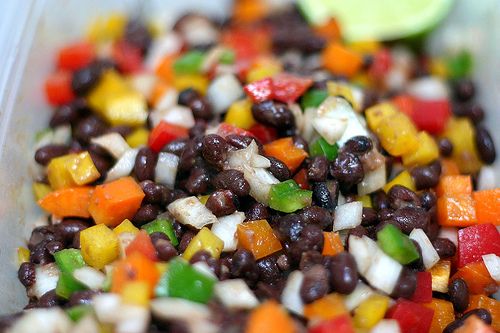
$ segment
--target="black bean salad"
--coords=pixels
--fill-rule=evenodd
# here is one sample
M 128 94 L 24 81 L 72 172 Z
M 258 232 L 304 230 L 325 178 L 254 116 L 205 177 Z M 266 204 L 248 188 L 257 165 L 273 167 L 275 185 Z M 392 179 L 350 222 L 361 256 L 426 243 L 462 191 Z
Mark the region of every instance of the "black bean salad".
M 0 332 L 107 332 L 130 333 L 153 332 L 199 333 L 228 332 L 260 333 L 325 332 L 421 333 L 448 332 L 464 333 L 500 331 L 499 283 L 500 279 L 500 189 L 493 188 L 496 151 L 490 134 L 484 124 L 485 112 L 475 99 L 476 87 L 470 77 L 472 58 L 467 51 L 436 59 L 399 43 L 347 42 L 341 39 L 341 28 L 333 18 L 320 25 L 309 24 L 295 7 L 271 12 L 249 0 L 235 3 L 234 16 L 222 23 L 197 14 L 184 15 L 167 32 L 139 19 L 115 15 L 90 27 L 88 36 L 57 51 L 55 68 L 44 84 L 47 101 L 54 109 L 48 129 L 38 134 L 34 156 L 38 169 L 32 186 L 37 202 L 46 214 L 44 223 L 34 228 L 26 244 L 20 244 L 18 276 L 30 300 L 22 312 L 0 318 Z

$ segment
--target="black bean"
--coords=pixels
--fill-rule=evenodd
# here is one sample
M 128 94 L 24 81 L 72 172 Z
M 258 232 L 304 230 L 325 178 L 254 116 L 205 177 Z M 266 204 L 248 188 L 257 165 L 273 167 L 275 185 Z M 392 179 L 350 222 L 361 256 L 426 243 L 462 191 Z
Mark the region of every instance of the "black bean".
M 353 185 L 357 184 L 363 180 L 364 174 L 363 167 L 361 162 L 357 156 L 353 154 L 344 152 L 340 152 L 338 156 L 335 160 L 331 165 L 331 173 L 334 178 L 338 180 L 341 184 L 349 187 Z
M 192 101 L 201 97 L 201 96 L 198 91 L 197 91 L 192 88 L 188 88 L 184 90 L 183 90 L 179 93 L 178 100 L 178 104 L 180 105 L 189 106 L 189 105 Z
M 311 268 L 312 266 L 317 265 L 322 265 L 325 259 L 321 253 L 317 251 L 313 250 L 309 250 L 302 253 L 301 256 L 299 265 L 299 269 L 303 271 L 305 271 Z
M 335 209 L 336 205 L 333 201 L 333 199 L 329 190 L 326 182 L 316 182 L 312 184 L 312 200 L 314 204 L 318 206 L 326 209 L 331 211 Z
M 437 186 L 441 173 L 441 165 L 439 161 L 436 161 L 426 166 L 420 166 L 414 168 L 410 171 L 415 183 L 417 190 L 420 190 Z
M 170 142 L 166 145 L 163 147 L 162 151 L 166 152 L 171 153 L 180 157 L 182 153 L 186 147 L 188 142 L 188 139 L 183 138 L 181 139 L 177 139 Z
M 209 252 L 205 250 L 200 250 L 195 253 L 191 258 L 189 262 L 193 264 L 197 262 L 204 262 L 216 276 L 219 276 L 221 272 L 221 266 L 219 262 L 216 258 L 213 258 Z
M 74 218 L 67 218 L 62 221 L 54 226 L 54 230 L 67 244 L 72 242 L 73 238 L 76 233 L 89 227 L 90 225 L 88 221 Z
M 456 252 L 456 248 L 455 244 L 448 239 L 446 238 L 436 238 L 432 243 L 432 244 L 439 255 L 440 258 L 449 258 L 454 256 Z
M 108 133 L 116 133 L 120 135 L 124 138 L 125 138 L 133 132 L 135 130 L 131 127 L 126 125 L 120 125 L 118 126 L 114 126 L 110 128 L 105 132 Z
M 330 282 L 333 290 L 342 294 L 350 294 L 355 288 L 357 284 L 358 280 L 358 274 L 357 269 L 356 262 L 353 256 L 348 252 L 344 251 L 332 257 L 329 263 L 330 273 Z
M 64 245 L 61 241 L 55 240 L 48 242 L 45 246 L 49 254 L 54 255 L 54 253 L 55 253 L 64 249 Z
M 198 118 L 208 120 L 212 118 L 213 117 L 213 113 L 212 108 L 208 101 L 203 97 L 199 97 L 194 99 L 189 102 L 188 106 L 192 111 L 193 114 L 195 118 Z
M 467 78 L 463 78 L 463 79 L 456 80 L 452 85 L 453 90 L 453 94 L 456 99 L 460 101 L 465 102 L 473 98 L 475 94 L 475 86 L 471 79 Z
M 238 149 L 243 149 L 247 147 L 251 144 L 252 141 L 257 141 L 255 142 L 259 145 L 260 143 L 252 137 L 250 136 L 242 135 L 233 134 L 229 135 L 225 138 L 228 144 Z
M 234 201 L 236 196 L 229 190 L 217 190 L 210 195 L 205 205 L 214 215 L 218 217 L 233 214 L 236 210 L 236 206 Z
M 92 299 L 98 294 L 100 293 L 100 292 L 92 290 L 84 290 L 82 291 L 76 291 L 70 296 L 68 305 L 70 306 L 85 305 L 89 305 L 92 303 Z
M 305 207 L 301 214 L 303 221 L 307 224 L 315 224 L 319 226 L 323 230 L 333 225 L 333 219 L 331 214 L 328 210 L 318 206 Z
M 184 252 L 191 241 L 194 238 L 195 234 L 193 231 L 189 230 L 183 234 L 179 243 L 178 248 L 179 252 L 182 253 Z
M 259 274 L 259 280 L 267 283 L 271 283 L 275 281 L 279 278 L 281 274 L 278 266 L 276 257 L 270 256 L 265 258 L 258 261 L 257 266 Z
M 187 144 L 180 157 L 179 168 L 184 171 L 188 171 L 192 169 L 196 162 L 197 158 L 201 155 L 202 147 L 202 143 L 203 137 L 197 137 L 190 140 Z
M 155 183 L 150 180 L 145 180 L 140 183 L 141 188 L 145 195 L 143 202 L 145 203 L 161 205 L 165 205 L 172 194 L 170 190 L 164 185 Z
M 365 136 L 355 136 L 350 139 L 346 142 L 342 148 L 343 151 L 354 154 L 355 155 L 362 155 L 372 150 L 373 146 L 371 139 Z
M 392 219 L 394 215 L 394 211 L 392 209 L 388 208 L 384 208 L 380 210 L 379 210 L 377 214 L 377 218 L 381 221 Z
M 208 189 L 210 178 L 209 180 L 209 175 L 206 169 L 199 167 L 195 167 L 191 172 L 186 182 L 185 187 L 188 192 L 196 195 L 205 193 Z
M 404 267 L 392 292 L 391 296 L 395 298 L 410 298 L 414 293 L 416 289 L 417 285 L 417 278 L 416 273 Z
M 140 226 L 144 224 L 154 220 L 161 212 L 160 208 L 156 205 L 150 204 L 146 204 L 142 206 L 141 206 L 132 219 L 132 222 L 136 225 Z
M 290 241 L 294 242 L 298 241 L 303 230 L 306 224 L 300 215 L 296 214 L 290 214 L 282 216 L 278 220 L 278 230 L 280 237 L 283 241 Z
M 453 149 L 453 143 L 447 138 L 440 138 L 438 141 L 438 145 L 440 153 L 443 157 L 448 157 L 452 155 Z
M 469 301 L 469 293 L 467 283 L 462 279 L 459 278 L 454 280 L 449 284 L 448 293 L 450 297 L 451 302 L 453 303 L 454 309 L 458 312 L 462 312 L 468 307 Z
M 123 37 L 125 41 L 141 50 L 142 53 L 145 53 L 151 44 L 152 38 L 148 28 L 144 23 L 137 19 L 133 19 L 128 21 L 126 25 L 124 30 Z
M 56 109 L 51 117 L 49 124 L 50 128 L 55 128 L 62 125 L 75 124 L 79 118 L 79 114 L 76 108 L 73 103 L 69 103 L 61 106 L 57 109 Z
M 221 169 L 226 159 L 229 147 L 225 139 L 220 136 L 216 134 L 210 134 L 203 137 L 202 148 L 202 154 L 204 159 L 210 164 Z
M 55 235 L 54 230 L 55 229 L 51 226 L 41 226 L 33 229 L 28 243 L 28 248 L 32 251 L 35 247 L 37 245 L 43 241 L 50 241 L 59 238 Z
M 255 203 L 250 206 L 250 207 L 245 213 L 245 221 L 251 221 L 267 219 L 269 218 L 269 212 L 267 206 L 264 205 L 260 203 Z
M 111 169 L 112 165 L 111 159 L 105 156 L 100 155 L 94 152 L 89 150 L 89 153 L 92 160 L 97 169 L 101 175 L 101 178 L 105 176 L 109 169 Z
M 54 290 L 49 291 L 42 295 L 38 301 L 37 306 L 37 307 L 42 308 L 47 308 L 57 306 L 58 302 L 57 301 L 57 297 L 55 289 L 52 289 Z
M 324 242 L 324 237 L 322 231 L 320 227 L 314 224 L 309 224 L 304 226 L 300 235 L 297 241 L 290 244 L 288 251 L 291 257 L 295 262 L 299 262 L 303 253 L 307 251 L 316 251 L 321 252 L 323 248 Z
M 422 204 L 422 207 L 426 209 L 427 210 L 429 210 L 436 205 L 437 199 L 436 194 L 431 190 L 427 190 L 422 192 L 420 195 L 420 199 Z
M 307 176 L 309 181 L 317 182 L 321 182 L 326 181 L 329 169 L 329 162 L 325 156 L 315 156 L 310 159 L 307 170 Z
M 378 190 L 380 191 L 375 192 L 371 195 L 372 203 L 373 208 L 378 211 L 382 209 L 390 208 L 389 207 L 389 200 L 386 194 L 383 190 Z
M 300 290 L 300 294 L 302 299 L 305 303 L 310 303 L 324 296 L 329 292 L 328 273 L 327 269 L 322 265 L 314 265 L 306 271 L 305 271 L 304 275 L 304 279 L 301 286 Z
M 216 189 L 225 189 L 229 190 L 238 196 L 243 197 L 249 194 L 250 188 L 249 183 L 246 181 L 242 172 L 234 169 L 230 169 L 219 172 L 213 179 L 213 184 Z
M 487 310 L 483 308 L 477 308 L 466 313 L 460 318 L 454 321 L 447 325 L 443 331 L 443 333 L 452 333 L 465 324 L 466 319 L 473 315 L 474 315 L 484 322 L 485 324 L 490 325 L 492 321 L 492 319 L 491 315 L 488 310 Z
M 422 208 L 412 207 L 406 207 L 395 210 L 393 214 L 393 219 L 400 225 L 401 229 L 405 234 L 409 234 L 413 229 L 418 228 L 425 230 L 430 222 L 430 216 L 426 210 Z
M 416 193 L 409 189 L 401 185 L 393 185 L 389 191 L 388 194 L 389 203 L 392 209 L 397 209 L 405 207 L 420 207 L 421 203 L 420 199 Z
M 72 248 L 79 249 L 81 248 L 80 243 L 80 231 L 79 231 L 75 233 L 70 247 Z
M 35 161 L 39 164 L 45 166 L 54 158 L 67 154 L 70 148 L 66 145 L 50 144 L 40 147 L 35 153 Z
M 27 288 L 31 287 L 36 281 L 35 265 L 29 262 L 25 262 L 20 265 L 18 272 L 18 278 L 21 283 Z
M 139 181 L 149 180 L 153 180 L 155 176 L 155 169 L 157 161 L 158 155 L 149 148 L 147 147 L 143 147 L 138 151 L 135 161 L 134 168 L 134 172 L 136 176 Z
M 477 126 L 476 129 L 475 143 L 480 157 L 483 162 L 487 164 L 491 164 L 495 161 L 496 157 L 496 151 L 495 147 L 494 142 L 489 132 L 485 127 L 481 126 Z
M 373 208 L 367 207 L 363 207 L 362 216 L 362 220 L 361 224 L 364 226 L 369 226 L 374 225 L 378 223 L 378 218 L 377 213 Z
M 434 206 L 428 210 L 430 217 L 430 222 L 426 230 L 424 230 L 424 231 L 430 240 L 433 241 L 437 239 L 440 231 L 440 225 L 438 219 L 437 212 L 437 208 L 438 207 Z
M 49 241 L 45 240 L 43 240 L 35 246 L 34 247 L 31 251 L 30 256 L 30 262 L 35 264 L 39 264 L 43 265 L 48 263 L 53 262 L 53 258 L 46 248 L 46 246 Z
M 281 161 L 273 157 L 267 156 L 265 156 L 269 159 L 271 166 L 270 164 L 269 170 L 278 180 L 283 181 L 287 180 L 291 178 L 291 173 L 287 166 Z
M 83 96 L 87 94 L 93 88 L 94 88 L 99 81 L 102 73 L 102 67 L 97 63 L 90 63 L 90 64 L 82 68 L 75 71 L 72 76 L 71 85 L 73 92 L 78 96 Z
M 201 139 L 205 134 L 205 133 L 207 126 L 207 122 L 203 119 L 197 118 L 196 117 L 194 126 L 189 129 L 189 137 L 192 138 L 200 137 Z
M 471 102 L 467 103 L 458 103 L 452 106 L 452 110 L 454 115 L 458 117 L 466 117 L 475 124 L 479 123 L 484 119 L 485 113 L 482 107 L 478 104 Z
M 243 249 L 238 249 L 233 255 L 230 270 L 233 277 L 239 277 L 251 282 L 255 282 L 259 277 L 259 273 L 256 261 L 252 253 L 247 250 Z
M 282 271 L 286 271 L 289 270 L 290 266 L 289 260 L 287 256 L 284 254 L 282 254 L 278 256 L 277 261 L 278 268 Z
M 294 146 L 300 149 L 302 149 L 306 151 L 309 151 L 309 147 L 307 142 L 302 136 L 298 135 L 294 135 L 293 138 Z
M 263 124 L 272 126 L 279 129 L 289 128 L 294 127 L 295 123 L 294 115 L 285 105 L 269 101 L 258 103 L 252 105 L 252 113 L 255 119 L 259 122 Z
M 161 239 L 160 238 L 153 242 L 156 252 L 157 256 L 160 261 L 164 261 L 166 262 L 175 257 L 178 255 L 178 252 L 169 240 Z
M 309 27 L 286 24 L 284 25 L 278 25 L 274 27 L 272 35 L 272 45 L 276 51 L 281 52 L 291 49 L 296 49 L 306 53 L 314 53 L 320 51 L 325 46 L 325 39 L 319 36 L 315 35 Z
M 172 195 L 169 198 L 169 199 L 166 204 L 168 205 L 170 203 L 178 199 L 184 198 L 188 196 L 188 194 L 182 190 L 180 189 L 175 189 L 172 191 Z
M 103 121 L 96 116 L 91 115 L 79 121 L 74 129 L 74 137 L 82 143 L 87 144 L 89 143 L 91 138 L 101 135 L 106 131 L 106 126 Z

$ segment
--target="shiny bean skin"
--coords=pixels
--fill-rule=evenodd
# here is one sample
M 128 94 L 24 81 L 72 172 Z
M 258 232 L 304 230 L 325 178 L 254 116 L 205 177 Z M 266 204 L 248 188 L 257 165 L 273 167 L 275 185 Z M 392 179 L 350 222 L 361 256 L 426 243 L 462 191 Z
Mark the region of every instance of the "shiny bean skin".
M 450 157 L 453 151 L 453 145 L 451 141 L 449 139 L 445 138 L 440 138 L 438 141 L 438 145 L 440 153 L 443 157 Z
M 139 181 L 149 180 L 153 180 L 155 176 L 155 169 L 157 161 L 158 155 L 149 148 L 147 147 L 143 147 L 138 151 L 135 161 L 134 168 L 134 172 L 136 176 Z
M 351 153 L 357 155 L 362 155 L 368 152 L 373 148 L 373 144 L 370 138 L 369 138 L 365 136 L 355 136 L 350 139 L 346 142 L 342 148 L 343 151 Z
M 393 291 L 391 294 L 392 297 L 397 298 L 410 298 L 414 293 L 416 289 L 417 285 L 417 275 L 412 271 L 404 267 L 400 275 Z
M 211 256 L 211 255 L 208 251 L 204 250 L 199 250 L 193 255 L 189 261 L 192 265 L 193 264 L 197 262 L 204 262 L 216 276 L 219 276 L 221 267 L 219 261 Z
M 328 270 L 322 265 L 314 265 L 308 269 L 304 273 L 304 279 L 301 286 L 300 290 L 300 294 L 303 301 L 307 304 L 312 302 L 326 295 L 329 291 Z
M 277 280 L 280 276 L 280 270 L 277 264 L 277 260 L 275 256 L 268 256 L 268 257 L 261 259 L 257 262 L 257 266 L 259 274 L 259 280 L 265 283 L 271 283 Z
M 479 104 L 472 102 L 467 103 L 458 103 L 453 105 L 452 110 L 454 115 L 458 117 L 464 117 L 468 118 L 471 122 L 475 124 L 479 124 L 484 119 L 485 115 L 484 109 Z
M 413 229 L 418 228 L 425 230 L 430 222 L 430 217 L 428 213 L 422 208 L 409 207 L 406 207 L 395 210 L 392 218 L 400 225 L 401 229 L 405 234 L 409 234 Z
M 165 152 L 171 153 L 180 157 L 182 153 L 186 147 L 188 142 L 188 139 L 176 139 L 167 144 L 163 147 L 162 151 Z
M 326 182 L 316 182 L 312 184 L 312 192 L 313 190 L 312 199 L 314 204 L 318 206 L 326 209 L 332 211 L 335 209 L 336 205 L 334 202 Z
M 462 279 L 459 278 L 454 280 L 449 284 L 448 293 L 450 297 L 451 302 L 453 303 L 454 309 L 458 312 L 462 312 L 468 307 L 469 301 L 469 293 L 467 283 Z
M 487 164 L 491 164 L 495 161 L 496 157 L 496 151 L 495 147 L 494 142 L 489 132 L 485 127 L 481 126 L 477 126 L 476 129 L 475 143 L 480 157 L 483 162 Z
M 331 172 L 332 176 L 336 179 L 342 184 L 349 187 L 353 185 L 357 184 L 363 180 L 364 174 L 363 167 L 361 162 L 357 156 L 353 154 L 344 152 L 340 152 L 338 156 L 335 160 L 331 165 Z
M 387 195 L 388 195 L 389 203 L 392 209 L 397 209 L 407 207 L 420 207 L 421 203 L 420 199 L 416 193 L 409 189 L 403 186 L 399 185 L 392 186 Z
M 355 288 L 357 284 L 358 280 L 358 275 L 356 263 L 353 256 L 348 252 L 344 251 L 332 257 L 329 263 L 330 273 L 330 282 L 333 290 L 342 294 L 350 294 Z
M 420 193 L 420 198 L 422 205 L 423 208 L 427 210 L 429 210 L 435 206 L 437 202 L 437 198 L 435 193 L 433 191 L 429 190 L 425 191 L 422 191 L 421 195 Z
M 250 282 L 254 282 L 258 279 L 259 275 L 259 271 L 254 257 L 252 253 L 247 250 L 243 249 L 238 249 L 233 255 L 230 269 L 232 276 L 242 278 Z
M 389 201 L 386 193 L 382 190 L 375 192 L 371 195 L 372 203 L 372 205 L 375 210 L 379 211 L 382 209 L 389 208 Z
M 44 166 L 48 165 L 50 161 L 54 158 L 67 154 L 69 151 L 69 147 L 66 145 L 50 144 L 42 147 L 37 150 L 34 157 L 36 162 L 41 165 Z
M 204 159 L 210 164 L 219 168 L 222 168 L 225 160 L 226 160 L 229 147 L 225 139 L 218 135 L 214 134 L 209 134 L 204 137 L 202 143 L 202 154 Z
M 188 89 L 182 90 L 179 94 L 178 99 L 178 103 L 179 105 L 188 106 L 194 100 L 202 96 L 197 91 L 192 88 L 186 88 Z
M 213 179 L 213 184 L 216 189 L 226 189 L 240 197 L 248 196 L 250 189 L 249 183 L 246 181 L 242 172 L 234 169 L 230 169 L 219 172 Z
M 52 290 L 47 292 L 41 296 L 37 303 L 36 307 L 41 308 L 48 308 L 53 307 L 58 305 L 57 297 L 55 289 Z
M 295 121 L 293 113 L 285 106 L 281 104 L 275 103 L 272 101 L 264 101 L 266 102 L 257 103 L 252 105 L 252 113 L 255 119 L 259 122 L 263 124 L 272 126 L 279 129 L 294 127 Z
M 253 221 L 257 220 L 268 219 L 269 217 L 269 212 L 267 206 L 264 205 L 260 203 L 254 203 L 245 213 L 245 221 Z
M 324 258 L 320 252 L 313 250 L 308 250 L 310 251 L 303 252 L 300 259 L 299 268 L 300 270 L 305 272 L 315 265 L 322 265 L 324 261 Z
M 73 134 L 76 139 L 85 144 L 89 143 L 91 138 L 101 135 L 106 131 L 106 126 L 103 121 L 98 118 L 97 116 L 91 115 L 79 121 L 74 129 Z
M 270 164 L 269 170 L 278 180 L 283 181 L 287 180 L 291 178 L 291 173 L 287 166 L 281 161 L 273 157 L 267 156 L 269 160 L 271 165 Z
M 378 218 L 377 213 L 373 208 L 367 207 L 363 207 L 362 216 L 362 220 L 361 224 L 364 226 L 369 226 L 374 225 L 378 223 Z
M 431 242 L 433 246 L 439 255 L 439 257 L 443 259 L 446 258 L 450 258 L 454 256 L 456 252 L 456 247 L 454 243 L 448 239 L 446 238 L 438 238 Z
M 315 224 L 319 226 L 324 230 L 325 229 L 332 226 L 333 222 L 333 218 L 331 214 L 328 210 L 318 206 L 312 206 L 304 208 L 301 214 L 302 220 L 307 224 Z
M 54 128 L 63 125 L 75 124 L 79 119 L 80 115 L 75 104 L 74 103 L 70 103 L 61 106 L 57 109 L 53 113 L 49 122 L 49 127 Z
M 233 214 L 236 210 L 236 206 L 234 201 L 236 196 L 229 190 L 217 190 L 209 196 L 205 205 L 214 215 L 218 217 Z
M 302 149 L 306 151 L 309 151 L 309 148 L 308 143 L 302 136 L 298 135 L 294 135 L 293 138 L 294 146 L 300 149 Z
M 161 184 L 157 184 L 150 180 L 145 180 L 140 183 L 141 188 L 145 195 L 143 202 L 151 204 L 163 205 L 164 206 L 172 195 L 171 191 L 165 186 Z
M 243 149 L 249 146 L 252 142 L 253 141 L 255 141 L 259 147 L 259 151 L 262 147 L 262 146 L 259 141 L 254 139 L 253 137 L 244 135 L 231 134 L 231 135 L 226 136 L 225 140 L 226 140 L 228 144 L 237 149 Z
M 79 96 L 83 96 L 89 92 L 99 81 L 102 72 L 102 68 L 99 64 L 94 62 L 82 68 L 75 71 L 72 76 L 71 85 L 72 89 L 75 94 Z
M 321 252 L 323 249 L 324 241 L 324 237 L 322 231 L 320 227 L 314 224 L 309 224 L 304 226 L 297 241 L 291 243 L 289 249 L 288 247 L 288 252 L 292 260 L 297 263 L 300 262 L 301 257 L 303 252 L 310 251 L 316 251 Z
M 33 263 L 27 262 L 23 262 L 20 266 L 18 270 L 18 278 L 21 283 L 27 288 L 31 287 L 36 281 L 35 266 Z
M 212 118 L 213 117 L 213 113 L 212 108 L 208 101 L 203 97 L 199 97 L 190 101 L 188 105 L 187 105 L 191 110 L 195 118 L 203 119 L 208 120 Z
M 159 207 L 156 205 L 150 204 L 146 204 L 142 206 L 141 206 L 132 219 L 132 221 L 135 225 L 140 226 L 149 222 L 153 221 L 159 215 L 161 211 Z
M 197 195 L 202 194 L 207 192 L 210 181 L 208 171 L 203 168 L 195 167 L 191 172 L 187 180 L 185 185 L 186 189 L 189 193 Z
M 178 249 L 180 253 L 183 253 L 186 249 L 189 244 L 194 237 L 195 235 L 194 231 L 188 230 L 182 236 L 179 242 Z
M 313 156 L 310 160 L 307 170 L 307 176 L 309 181 L 318 182 L 326 181 L 328 173 L 329 167 L 329 163 L 325 156 Z
M 67 218 L 62 221 L 54 226 L 54 230 L 67 244 L 72 242 L 75 234 L 89 227 L 90 223 L 88 221 L 74 218 Z
M 188 171 L 192 169 L 196 163 L 198 157 L 201 156 L 202 147 L 202 143 L 203 137 L 197 137 L 188 141 L 188 142 L 180 157 L 179 169 L 184 171 Z
M 289 214 L 282 216 L 278 219 L 278 228 L 279 234 L 283 241 L 287 241 L 298 242 L 300 235 L 306 224 L 299 214 Z
M 488 310 L 487 310 L 483 308 L 477 308 L 466 313 L 460 318 L 454 321 L 444 328 L 443 333 L 452 333 L 456 330 L 461 327 L 465 324 L 466 319 L 473 315 L 474 315 L 484 322 L 485 324 L 489 325 L 492 323 L 492 319 L 491 315 Z
M 463 79 L 456 80 L 452 85 L 453 96 L 462 102 L 465 102 L 471 99 L 475 96 L 475 92 L 476 92 L 475 86 L 471 79 L 467 78 L 463 78 Z
M 194 126 L 189 129 L 189 137 L 192 138 L 197 138 L 195 137 L 203 138 L 207 127 L 207 122 L 203 119 L 197 118 L 196 117 Z
M 178 255 L 178 253 L 174 246 L 171 243 L 169 239 L 167 239 L 166 235 L 162 233 L 157 232 L 152 234 L 151 233 L 151 238 L 153 245 L 155 248 L 158 259 L 162 261 L 168 261 Z M 164 237 L 159 236 L 161 237 L 156 236 L 154 237 L 155 234 L 160 234 L 164 236 Z

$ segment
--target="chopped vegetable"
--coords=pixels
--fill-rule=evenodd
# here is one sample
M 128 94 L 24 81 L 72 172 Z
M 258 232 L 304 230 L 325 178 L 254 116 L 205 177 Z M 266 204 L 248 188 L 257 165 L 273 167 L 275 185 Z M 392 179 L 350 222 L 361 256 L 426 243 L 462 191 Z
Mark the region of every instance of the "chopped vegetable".
M 72 188 L 68 188 L 62 189 L 49 193 L 42 199 L 38 201 L 38 204 L 45 210 L 59 217 L 79 217 L 86 218 L 90 217 L 89 208 L 90 200 L 94 189 L 91 187 L 76 187 Z
M 257 220 L 239 224 L 237 228 L 237 234 L 239 246 L 251 251 L 256 259 L 259 259 L 278 251 L 282 249 L 282 246 L 266 220 Z
M 144 229 L 149 234 L 155 233 L 156 232 L 160 232 L 165 234 L 169 239 L 172 244 L 172 245 L 177 246 L 179 242 L 178 241 L 173 228 L 172 223 L 170 220 L 164 219 L 157 219 L 153 221 L 146 224 L 141 227 L 141 229 Z
M 106 265 L 114 261 L 118 257 L 119 253 L 118 237 L 104 224 L 99 224 L 86 229 L 80 232 L 80 242 L 82 257 L 88 265 L 98 269 L 102 269 Z
M 153 151 L 158 152 L 167 144 L 172 141 L 180 138 L 184 138 L 188 137 L 188 130 L 184 127 L 166 122 L 167 121 L 161 121 L 151 132 L 148 142 L 148 145 Z
M 220 239 L 211 231 L 207 228 L 203 227 L 190 242 L 184 252 L 182 257 L 189 261 L 193 255 L 202 250 L 207 251 L 214 258 L 218 259 L 222 251 L 224 246 L 224 242 Z
M 500 234 L 493 224 L 483 224 L 468 227 L 458 231 L 458 246 L 457 250 L 458 254 L 458 260 L 457 264 L 459 268 L 465 266 L 466 264 L 476 262 L 482 260 L 482 255 L 489 254 L 491 253 L 496 255 L 500 255 Z
M 362 328 L 369 329 L 376 325 L 384 316 L 387 309 L 389 305 L 389 298 L 385 296 L 375 294 L 371 296 L 365 300 L 355 309 L 354 314 L 354 322 L 357 327 Z
M 289 137 L 276 140 L 264 145 L 264 151 L 266 155 L 274 157 L 283 162 L 288 168 L 292 173 L 300 166 L 303 161 L 308 155 L 304 150 L 296 147 L 293 142 L 293 138 Z
M 294 180 L 288 180 L 271 186 L 269 197 L 269 207 L 282 212 L 290 213 L 311 205 L 312 197 L 312 191 L 304 190 L 300 188 Z
M 398 321 L 402 332 L 417 333 L 427 333 L 431 327 L 434 313 L 434 310 L 417 303 L 401 298 L 397 300 L 395 305 L 389 309 L 387 317 Z
M 333 161 L 337 157 L 338 151 L 338 145 L 336 144 L 330 145 L 326 140 L 321 137 L 320 137 L 311 144 L 310 149 L 310 155 L 313 156 L 325 156 L 329 161 Z
M 126 247 L 125 252 L 128 257 L 133 253 L 137 252 L 140 253 L 152 261 L 156 261 L 157 259 L 156 250 L 148 234 L 144 229 L 136 234 L 134 240 Z
M 387 224 L 384 228 L 377 232 L 377 241 L 382 250 L 394 259 L 404 265 L 412 262 L 416 260 L 420 257 L 418 252 L 411 240 L 397 228 L 391 224 Z
M 251 312 L 245 329 L 245 333 L 275 333 L 273 332 L 291 333 L 295 332 L 294 324 L 291 318 L 283 309 L 279 304 L 271 300 L 262 304 Z
M 434 310 L 434 314 L 429 332 L 430 333 L 442 333 L 446 326 L 455 320 L 455 316 L 453 307 L 453 303 L 441 299 L 433 298 L 431 302 L 424 304 L 424 306 Z

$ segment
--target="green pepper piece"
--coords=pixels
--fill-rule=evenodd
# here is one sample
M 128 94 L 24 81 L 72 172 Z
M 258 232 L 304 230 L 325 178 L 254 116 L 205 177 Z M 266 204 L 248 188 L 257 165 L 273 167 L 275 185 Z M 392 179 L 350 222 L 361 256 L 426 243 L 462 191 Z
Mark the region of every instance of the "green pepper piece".
M 454 79 L 462 78 L 467 76 L 471 73 L 473 66 L 473 59 L 471 54 L 466 50 L 464 50 L 459 53 L 448 59 L 447 60 L 447 66 L 449 73 L 450 77 Z
M 83 290 L 88 289 L 74 278 L 71 273 L 61 272 L 56 287 L 56 295 L 65 299 L 69 299 L 69 298 L 74 292 Z
M 415 246 L 408 236 L 401 232 L 398 228 L 391 224 L 387 224 L 384 228 L 377 232 L 377 241 L 382 250 L 391 257 L 400 263 L 404 265 L 412 262 L 416 260 L 420 257 L 419 253 Z
M 302 96 L 301 103 L 302 109 L 304 110 L 309 107 L 318 107 L 328 96 L 328 92 L 324 90 L 316 89 L 310 89 Z
M 186 53 L 174 62 L 173 66 L 174 70 L 177 74 L 195 74 L 199 73 L 205 57 L 205 55 L 203 52 L 194 50 L 196 51 L 191 51 Z
M 157 219 L 144 225 L 141 228 L 145 230 L 150 234 L 154 233 L 155 232 L 160 232 L 165 234 L 170 240 L 172 244 L 172 245 L 177 246 L 179 243 L 172 225 L 171 221 L 170 221 L 166 219 Z
M 92 306 L 90 305 L 83 304 L 81 305 L 77 305 L 70 308 L 66 310 L 67 315 L 68 315 L 73 322 L 77 322 L 88 314 L 92 312 Z
M 293 180 L 289 180 L 273 185 L 271 187 L 269 198 L 269 207 L 278 211 L 287 213 L 291 213 L 295 211 L 311 205 L 312 199 L 312 191 L 306 190 L 301 189 L 297 183 Z
M 234 51 L 230 49 L 225 49 L 223 53 L 221 55 L 219 59 L 219 62 L 222 64 L 233 64 L 235 61 L 236 56 Z
M 81 254 L 81 251 L 77 249 L 65 249 L 54 253 L 55 262 L 62 273 L 72 273 L 76 269 L 86 266 L 85 262 Z
M 201 303 L 206 303 L 212 298 L 213 290 L 216 280 L 213 278 L 195 269 L 183 259 L 179 258 L 175 258 L 169 262 L 169 266 L 167 270 L 160 280 L 155 291 L 157 297 L 170 297 L 181 298 Z
M 310 155 L 313 156 L 324 156 L 330 161 L 332 161 L 337 157 L 338 153 L 338 145 L 335 143 L 334 145 L 330 145 L 324 138 L 321 137 L 316 140 L 310 145 Z

